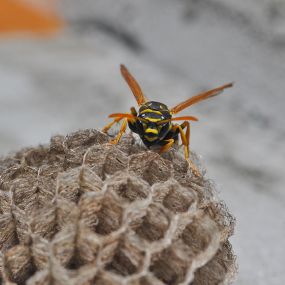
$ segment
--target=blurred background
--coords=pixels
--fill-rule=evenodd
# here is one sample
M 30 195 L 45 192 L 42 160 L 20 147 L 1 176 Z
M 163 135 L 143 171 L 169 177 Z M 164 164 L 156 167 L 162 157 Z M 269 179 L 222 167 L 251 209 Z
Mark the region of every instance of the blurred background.
M 165 103 L 171 107 L 200 91 L 213 88 L 228 82 L 235 81 L 234 88 L 226 90 L 223 95 L 186 110 L 181 114 L 198 116 L 200 121 L 192 124 L 191 146 L 201 157 L 208 170 L 208 177 L 215 182 L 220 193 L 237 220 L 236 231 L 231 240 L 239 263 L 238 285 L 285 285 L 285 211 L 285 172 L 284 168 L 285 146 L 285 92 L 285 0 L 249 0 L 245 1 L 225 0 L 95 0 L 0 0 L 0 155 L 5 155 L 22 147 L 48 143 L 51 135 L 62 134 L 85 128 L 102 128 L 109 120 L 106 115 L 115 112 L 125 112 L 135 105 L 135 100 L 119 72 L 119 64 L 124 63 L 136 77 L 148 98 Z

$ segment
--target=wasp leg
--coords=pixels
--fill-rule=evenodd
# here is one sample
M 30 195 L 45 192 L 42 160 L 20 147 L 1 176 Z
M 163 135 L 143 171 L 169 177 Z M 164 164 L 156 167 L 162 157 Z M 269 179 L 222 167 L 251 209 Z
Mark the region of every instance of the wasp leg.
M 163 146 L 162 147 L 159 152 L 160 154 L 167 151 L 174 143 L 176 141 L 173 139 L 169 139 L 165 141 L 168 141 L 166 142 L 168 143 Z
M 117 115 L 113 121 L 107 125 L 102 129 L 102 132 L 107 133 L 110 128 L 116 123 L 120 122 L 123 118 L 126 118 L 123 115 L 123 114 L 112 114 L 108 117 L 114 117 L 111 115 Z M 127 115 L 129 114 L 124 114 L 125 115 L 131 116 L 132 114 L 135 118 L 137 115 L 137 113 L 134 107 L 131 107 L 131 114 Z M 130 122 L 131 121 L 133 120 L 129 118 Z
M 201 175 L 198 169 L 189 157 L 189 153 L 190 135 L 190 126 L 189 122 L 186 121 L 179 125 L 174 126 L 174 129 L 178 129 L 181 137 L 182 143 L 184 146 L 184 156 L 186 161 L 188 162 L 189 166 L 192 170 L 193 174 L 199 177 L 201 177 Z M 186 126 L 186 135 L 183 130 Z
M 116 137 L 112 140 L 109 142 L 112 144 L 118 144 L 119 140 L 120 142 L 121 137 L 126 130 L 127 126 L 128 119 L 126 118 L 124 118 L 124 119 L 119 132 Z M 122 119 L 121 117 L 120 119 Z
M 123 119 L 123 117 L 119 117 L 115 119 L 112 121 L 112 122 L 105 126 L 102 130 L 103 133 L 107 133 L 110 128 L 116 123 L 117 123 Z

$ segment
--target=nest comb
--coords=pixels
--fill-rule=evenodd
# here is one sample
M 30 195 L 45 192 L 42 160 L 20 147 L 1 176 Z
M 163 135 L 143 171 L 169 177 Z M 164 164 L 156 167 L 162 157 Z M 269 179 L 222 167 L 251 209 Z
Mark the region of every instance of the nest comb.
M 66 136 L 53 136 L 49 145 L 25 149 L 0 161 L 0 284 L 57 285 L 162 285 L 191 284 L 195 285 L 228 284 L 232 281 L 236 270 L 235 259 L 228 238 L 233 234 L 234 220 L 223 203 L 216 196 L 214 186 L 207 179 L 193 177 L 186 162 L 174 151 L 162 156 L 138 146 L 132 136 L 125 136 L 118 146 L 108 144 L 109 137 L 96 130 L 82 130 Z

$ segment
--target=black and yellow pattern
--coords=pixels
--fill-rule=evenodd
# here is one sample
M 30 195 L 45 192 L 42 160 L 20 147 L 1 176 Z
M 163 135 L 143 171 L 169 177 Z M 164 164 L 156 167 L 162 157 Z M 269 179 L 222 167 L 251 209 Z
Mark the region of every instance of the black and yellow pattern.
M 158 102 L 150 101 L 140 106 L 138 117 L 139 119 L 133 122 L 129 121 L 129 126 L 132 131 L 139 134 L 145 145 L 149 147 L 154 144 L 160 144 L 166 136 L 172 127 L 171 119 L 171 115 L 166 105 L 160 103 Z
M 120 130 L 115 139 L 110 142 L 117 145 L 128 124 L 130 130 L 138 134 L 142 140 L 144 144 L 148 147 L 155 145 L 161 146 L 160 153 L 167 151 L 174 143 L 178 142 L 179 136 L 181 137 L 182 144 L 184 147 L 184 152 L 185 158 L 188 162 L 194 174 L 199 176 L 200 174 L 198 170 L 189 158 L 190 129 L 190 125 L 189 121 L 197 121 L 198 119 L 192 116 L 177 117 L 173 118 L 174 115 L 186 108 L 201 101 L 219 94 L 226 88 L 232 87 L 232 83 L 227 84 L 222 86 L 197 95 L 185 101 L 170 109 L 163 103 L 148 100 L 144 95 L 139 85 L 132 75 L 129 72 L 124 65 L 121 65 L 121 72 L 132 91 L 140 108 L 139 107 L 138 113 L 133 106 L 130 113 L 118 113 L 112 114 L 108 117 L 114 118 L 113 122 L 104 127 L 102 131 L 106 132 L 116 123 L 123 120 Z M 183 124 L 173 124 L 172 121 L 184 120 Z

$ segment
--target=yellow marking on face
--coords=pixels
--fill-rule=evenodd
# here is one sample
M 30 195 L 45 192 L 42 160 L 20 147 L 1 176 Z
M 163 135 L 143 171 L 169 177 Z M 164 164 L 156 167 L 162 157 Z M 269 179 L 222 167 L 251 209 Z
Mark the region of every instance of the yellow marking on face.
M 159 111 L 157 111 L 149 109 L 146 109 L 144 110 L 141 112 L 140 111 L 141 114 L 148 113 L 148 112 L 151 113 L 155 113 L 161 115 L 163 114 Z
M 147 120 L 151 122 L 156 122 L 161 121 L 161 118 L 156 118 L 158 119 L 152 118 L 148 118 L 145 120 Z
M 156 129 L 147 128 L 145 131 L 145 133 L 149 133 L 158 134 L 158 130 Z
M 157 140 L 157 137 L 149 137 L 145 135 L 144 137 L 147 141 L 151 142 Z

